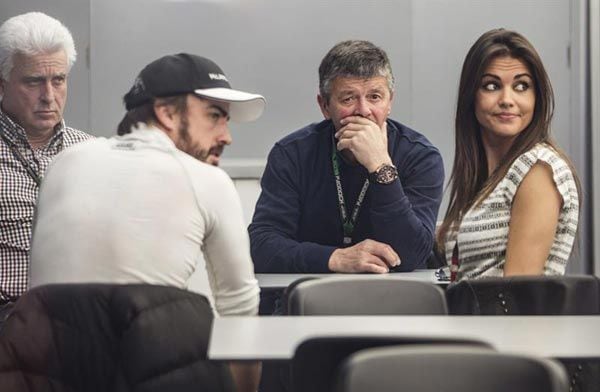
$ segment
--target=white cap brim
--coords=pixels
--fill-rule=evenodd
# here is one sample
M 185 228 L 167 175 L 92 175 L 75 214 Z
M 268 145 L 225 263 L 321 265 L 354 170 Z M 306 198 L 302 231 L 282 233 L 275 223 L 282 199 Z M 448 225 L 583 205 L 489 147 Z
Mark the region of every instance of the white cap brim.
M 266 105 L 266 101 L 263 96 L 226 88 L 212 88 L 208 89 L 200 89 L 194 90 L 195 94 L 200 96 L 230 103 L 229 115 L 232 120 L 238 122 L 249 122 L 258 119 L 262 114 Z

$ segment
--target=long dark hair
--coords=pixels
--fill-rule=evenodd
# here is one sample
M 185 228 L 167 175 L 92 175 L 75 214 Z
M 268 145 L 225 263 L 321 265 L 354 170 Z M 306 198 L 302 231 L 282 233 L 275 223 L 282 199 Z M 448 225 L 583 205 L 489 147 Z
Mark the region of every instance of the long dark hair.
M 455 124 L 455 154 L 453 168 L 449 182 L 450 188 L 450 201 L 445 217 L 437 233 L 438 249 L 443 250 L 448 232 L 456 229 L 463 214 L 477 202 L 483 200 L 505 176 L 515 159 L 542 141 L 554 149 L 567 163 L 571 169 L 581 199 L 580 184 L 572 164 L 564 152 L 559 148 L 550 135 L 550 126 L 554 108 L 554 96 L 551 84 L 540 57 L 529 41 L 519 33 L 503 29 L 494 29 L 483 34 L 471 47 L 464 61 L 459 86 Z M 507 56 L 523 61 L 528 66 L 533 78 L 536 98 L 533 117 L 530 123 L 515 139 L 512 145 L 494 172 L 488 173 L 487 159 L 482 140 L 480 126 L 475 115 L 475 101 L 483 73 L 494 59 Z

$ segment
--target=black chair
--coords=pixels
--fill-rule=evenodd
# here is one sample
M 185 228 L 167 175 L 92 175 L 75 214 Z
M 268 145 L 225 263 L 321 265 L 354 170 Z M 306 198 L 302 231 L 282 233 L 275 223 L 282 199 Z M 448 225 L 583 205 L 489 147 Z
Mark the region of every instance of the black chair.
M 227 365 L 208 361 L 207 351 L 213 316 L 209 303 L 205 297 L 188 291 L 170 287 L 139 285 L 72 284 L 42 286 L 29 291 L 19 299 L 0 332 L 0 390 L 14 392 L 31 391 L 82 391 L 91 392 L 120 391 L 235 391 Z
M 506 278 L 489 278 L 473 280 L 463 280 L 448 287 L 446 291 L 449 313 L 453 315 L 591 315 L 600 314 L 600 281 L 596 277 L 589 275 L 569 275 L 567 276 L 521 276 Z
M 287 292 L 287 313 L 293 315 L 442 315 L 447 314 L 446 301 L 443 290 L 431 283 L 418 281 L 396 279 L 379 276 L 367 275 L 359 277 L 337 277 L 305 280 L 294 284 Z
M 292 283 L 284 292 L 283 298 L 286 305 L 284 313 L 290 315 L 394 315 L 407 314 L 418 315 L 447 314 L 446 303 L 443 291 L 434 284 L 425 282 L 404 280 L 371 275 L 356 277 L 348 277 L 340 276 L 320 278 L 311 277 L 300 279 Z M 263 368 L 263 377 L 261 381 L 261 391 L 270 392 L 277 390 L 284 391 L 289 390 L 292 383 L 290 379 L 290 368 L 288 363 L 264 363 Z
M 306 280 L 293 284 L 288 293 L 288 313 L 294 315 L 430 315 L 434 314 L 443 315 L 447 314 L 444 293 L 439 287 L 430 283 L 395 279 L 377 276 L 341 277 Z M 365 348 L 394 344 L 407 344 L 439 342 L 484 345 L 478 342 L 462 340 L 424 339 L 410 339 L 394 337 L 383 338 L 379 337 L 360 336 L 340 338 L 320 337 L 305 341 L 298 347 L 292 360 L 290 373 L 292 392 L 316 392 L 332 390 L 335 373 L 339 365 L 349 354 Z
M 391 392 L 400 391 L 423 392 L 456 392 L 475 391 L 498 392 L 569 392 L 568 378 L 564 369 L 559 363 L 550 360 L 519 355 L 502 354 L 481 347 L 422 345 L 424 346 L 409 346 L 405 345 L 367 349 L 358 352 L 348 357 L 341 366 L 337 378 L 336 392 Z
M 489 278 L 474 280 L 464 280 L 449 286 L 446 291 L 449 313 L 453 315 L 594 315 L 600 314 L 600 280 L 594 276 L 586 275 L 568 275 L 566 276 L 521 276 L 506 278 Z M 572 391 L 600 391 L 600 358 L 580 360 L 561 360 L 567 369 L 570 379 Z
M 292 392 L 328 392 L 333 390 L 336 378 L 336 374 L 344 360 L 355 352 L 369 348 L 396 345 L 426 345 L 430 344 L 445 345 L 461 345 L 491 349 L 486 343 L 467 339 L 417 338 L 357 336 L 353 337 L 319 337 L 306 340 L 297 347 L 292 362 L 291 368 Z

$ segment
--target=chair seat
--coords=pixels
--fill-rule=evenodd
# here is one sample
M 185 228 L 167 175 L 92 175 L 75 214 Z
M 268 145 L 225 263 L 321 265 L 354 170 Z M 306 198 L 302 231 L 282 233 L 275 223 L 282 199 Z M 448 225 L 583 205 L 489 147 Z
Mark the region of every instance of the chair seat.
M 432 337 L 414 338 L 392 337 L 375 337 L 362 336 L 358 337 L 318 337 L 306 340 L 298 346 L 292 359 L 291 372 L 292 392 L 319 392 L 332 391 L 335 381 L 335 375 L 343 361 L 353 353 L 368 348 L 396 345 L 426 345 L 430 344 L 447 345 L 463 345 L 491 349 L 488 344 L 476 340 Z
M 475 391 L 498 392 L 569 392 L 569 385 L 566 373 L 559 363 L 549 360 L 524 356 L 502 354 L 481 347 L 424 345 L 422 346 L 394 346 L 366 349 L 349 356 L 340 369 L 337 379 L 336 392 L 393 392 L 400 391 L 423 392 L 458 392 Z

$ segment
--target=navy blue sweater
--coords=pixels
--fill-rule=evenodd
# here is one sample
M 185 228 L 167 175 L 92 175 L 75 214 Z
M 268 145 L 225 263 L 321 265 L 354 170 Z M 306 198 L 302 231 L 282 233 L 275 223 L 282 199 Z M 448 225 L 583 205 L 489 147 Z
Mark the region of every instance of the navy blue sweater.
M 343 232 L 331 160 L 333 123 L 327 120 L 320 123 L 308 125 L 277 142 L 271 151 L 261 182 L 262 189 L 249 230 L 252 256 L 256 273 L 316 273 L 329 272 L 328 261 L 334 250 L 343 246 Z M 440 153 L 424 136 L 395 121 L 388 119 L 388 151 L 399 173 L 399 179 L 388 185 L 371 183 L 360 211 L 352 239 L 352 245 L 366 239 L 371 239 L 391 245 L 401 258 L 400 272 L 424 267 L 433 245 L 435 224 L 443 190 L 444 170 Z M 348 213 L 353 209 L 361 188 L 368 174 L 363 166 L 349 164 L 339 158 L 342 185 Z

